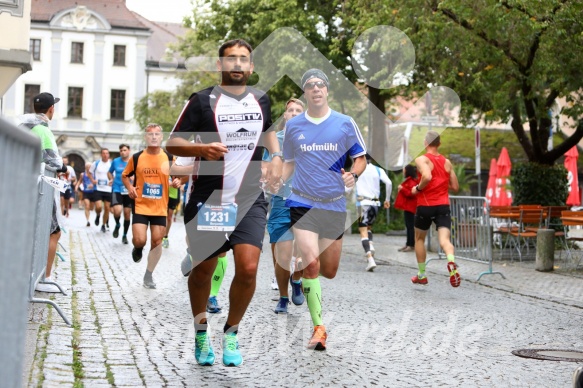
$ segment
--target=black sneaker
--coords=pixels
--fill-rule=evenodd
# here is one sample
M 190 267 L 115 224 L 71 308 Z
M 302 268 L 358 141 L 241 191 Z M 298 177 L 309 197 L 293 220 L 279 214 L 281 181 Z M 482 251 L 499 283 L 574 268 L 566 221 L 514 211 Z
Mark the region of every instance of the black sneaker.
M 119 235 L 120 224 L 116 224 L 116 228 L 115 226 L 113 233 L 113 238 L 117 238 Z
M 125 235 L 123 236 L 122 237 L 122 243 L 124 244 L 128 244 L 128 240 L 126 235 Z
M 101 228 L 101 232 L 106 233 L 105 225 L 102 225 Z
M 100 221 L 99 219 L 100 215 L 96 215 L 95 221 L 95 225 L 98 226 Z
M 88 221 L 86 225 L 88 227 L 90 227 L 90 222 Z
M 138 249 L 134 247 L 132 251 L 132 256 L 133 260 L 135 263 L 139 263 L 141 261 L 142 257 L 142 249 Z

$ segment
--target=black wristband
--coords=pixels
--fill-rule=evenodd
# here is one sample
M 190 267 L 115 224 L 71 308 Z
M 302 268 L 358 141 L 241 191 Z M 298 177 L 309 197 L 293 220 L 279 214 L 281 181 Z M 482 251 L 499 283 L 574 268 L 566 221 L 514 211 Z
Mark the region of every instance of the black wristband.
M 416 189 L 418 192 L 422 192 L 422 191 L 419 187 L 419 185 L 416 185 Z

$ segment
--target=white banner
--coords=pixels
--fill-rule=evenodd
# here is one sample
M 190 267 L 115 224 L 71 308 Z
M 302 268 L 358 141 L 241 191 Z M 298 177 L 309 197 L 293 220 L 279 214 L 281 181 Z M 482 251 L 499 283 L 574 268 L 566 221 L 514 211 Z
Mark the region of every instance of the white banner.
M 61 180 L 57 178 L 48 177 L 44 175 L 40 177 L 47 183 L 52 186 L 56 189 L 63 193 L 67 190 L 68 184 L 66 181 Z

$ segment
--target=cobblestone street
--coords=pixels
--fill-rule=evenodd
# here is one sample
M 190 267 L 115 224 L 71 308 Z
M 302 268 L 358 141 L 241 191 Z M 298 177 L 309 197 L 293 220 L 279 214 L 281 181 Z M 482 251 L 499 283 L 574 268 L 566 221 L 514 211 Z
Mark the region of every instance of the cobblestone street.
M 238 332 L 244 363 L 239 368 L 227 368 L 220 363 L 222 331 L 228 308 L 228 292 L 234 269 L 231 259 L 218 299 L 225 312 L 209 317 L 217 361 L 213 367 L 199 367 L 193 357 L 194 333 L 186 280 L 180 273 L 180 262 L 185 254 L 184 227 L 180 220 L 171 228 L 170 245 L 153 275 L 158 289 L 145 289 L 141 284 L 147 260 L 135 265 L 131 258 L 132 245 L 122 245 L 121 240 L 100 232 L 96 226 L 86 227 L 82 211 L 73 210 L 61 242 L 66 247 L 65 262 L 57 262 L 55 279 L 68 290 L 68 295 L 51 295 L 74 324 L 68 328 L 55 310 L 44 305 L 31 305 L 27 345 L 29 357 L 23 381 L 28 386 L 71 386 L 82 383 L 87 387 L 114 386 L 197 386 L 391 386 L 569 387 L 572 373 L 579 364 L 519 358 L 511 354 L 511 350 L 527 348 L 583 349 L 581 336 L 583 279 L 577 276 L 535 272 L 532 263 L 513 264 L 494 262 L 494 269 L 504 272 L 506 280 L 497 275 L 488 275 L 476 282 L 477 276 L 487 265 L 459 260 L 462 285 L 456 290 L 449 285 L 444 261 L 432 261 L 428 267 L 428 286 L 412 285 L 409 278 L 417 273 L 414 253 L 397 252 L 405 238 L 374 235 L 378 268 L 373 273 L 363 271 L 366 265 L 358 235 L 346 235 L 339 273 L 334 280 L 322 279 L 324 325 L 328 328 L 328 351 L 316 352 L 305 349 L 313 328 L 307 306 L 289 306 L 289 315 L 276 315 L 273 311 L 279 293 L 270 288 L 273 266 L 267 237 L 260 263 L 255 295 Z

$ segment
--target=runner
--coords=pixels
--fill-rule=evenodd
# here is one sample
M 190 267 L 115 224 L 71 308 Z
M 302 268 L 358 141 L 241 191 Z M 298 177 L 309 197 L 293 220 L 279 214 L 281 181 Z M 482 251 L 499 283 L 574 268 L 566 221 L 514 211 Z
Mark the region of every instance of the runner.
M 370 156 L 366 155 L 367 164 L 366 168 L 356 183 L 356 187 L 357 206 L 359 217 L 359 230 L 361 241 L 367 261 L 366 271 L 373 272 L 376 267 L 374 256 L 375 251 L 373 243 L 373 234 L 371 228 L 377 217 L 379 210 L 380 203 L 379 199 L 380 195 L 380 182 L 382 181 L 385 185 L 386 193 L 386 197 L 383 204 L 384 209 L 390 208 L 390 198 L 392 191 L 392 183 L 384 170 L 372 164 Z
M 302 305 L 305 300 L 302 290 L 301 275 L 300 271 L 295 272 L 290 278 L 290 266 L 297 267 L 295 265 L 297 258 L 293 256 L 294 238 L 291 227 L 290 209 L 284 203 L 291 193 L 293 177 L 290 177 L 282 188 L 275 194 L 271 197 L 271 209 L 267 226 L 267 230 L 269 234 L 276 278 L 276 289 L 279 289 L 280 298 L 274 310 L 278 314 L 287 314 L 289 301 L 288 288 L 288 281 L 291 285 L 292 289 L 292 302 L 296 305 Z M 281 125 L 281 130 L 276 134 L 281 148 L 283 147 L 283 140 L 285 132 L 285 123 L 292 118 L 305 111 L 303 101 L 293 98 L 286 103 L 286 107 Z M 267 161 L 271 161 L 271 157 L 265 151 L 263 160 Z
M 66 156 L 62 158 L 63 160 L 63 165 L 67 167 L 67 172 L 63 175 L 66 180 L 68 185 L 67 189 L 64 193 L 60 192 L 61 202 L 61 206 L 62 214 L 67 217 L 69 216 L 69 212 L 75 199 L 74 191 L 74 187 L 76 182 L 76 175 L 75 171 L 72 166 L 68 165 L 68 159 Z
M 90 228 L 90 211 L 94 209 L 95 202 L 94 197 L 94 186 L 90 178 L 90 170 L 93 164 L 89 162 L 85 164 L 85 171 L 82 173 L 80 178 L 77 182 L 76 191 L 81 190 L 83 194 L 84 209 L 87 222 L 86 226 Z
M 269 99 L 264 93 L 245 85 L 253 70 L 252 48 L 246 41 L 235 39 L 224 43 L 219 50 L 218 68 L 221 73 L 221 85 L 193 93 L 177 121 L 167 145 L 168 150 L 178 156 L 197 156 L 196 174 L 191 189 L 191 199 L 185 208 L 185 223 L 193 260 L 193 268 L 189 276 L 189 292 L 195 327 L 195 358 L 200 365 L 213 365 L 215 358 L 207 331 L 208 325 L 205 310 L 210 291 L 212 277 L 217 264 L 217 257 L 233 248 L 235 267 L 235 275 L 231 285 L 229 314 L 223 330 L 223 364 L 229 366 L 239 366 L 243 361 L 238 344 L 238 326 L 252 298 L 255 289 L 257 268 L 265 231 L 267 205 L 259 185 L 261 178 L 261 147 L 257 147 L 262 134 L 272 126 Z M 275 157 L 268 167 L 267 176 L 271 185 L 279 181 L 281 174 L 281 155 L 275 132 L 264 134 L 263 142 Z M 194 133 L 197 145 L 188 141 Z
M 112 184 L 112 201 L 113 213 L 116 224 L 113 233 L 113 237 L 117 238 L 119 235 L 121 213 L 123 207 L 124 221 L 124 226 L 122 238 L 122 244 L 128 244 L 127 234 L 130 224 L 132 201 L 128 194 L 128 191 L 122 181 L 122 174 L 127 164 L 130 157 L 130 147 L 127 143 L 119 145 L 120 157 L 114 159 L 108 171 L 108 175 L 109 183 Z
M 151 244 L 146 271 L 143 281 L 144 288 L 155 289 L 156 285 L 152 275 L 161 257 L 162 251 L 161 243 L 166 227 L 166 217 L 168 202 L 168 190 L 169 182 L 168 178 L 169 166 L 173 158 L 160 147 L 163 139 L 162 128 L 157 124 L 147 124 L 145 130 L 146 150 L 136 153 L 129 159 L 126 167 L 122 174 L 122 181 L 129 193 L 129 197 L 135 201 L 132 222 L 132 242 L 134 247 L 132 251 L 132 259 L 137 263 L 141 261 L 143 248 L 146 244 L 147 238 L 148 225 L 150 226 Z M 180 187 L 180 181 L 177 177 L 172 183 L 175 187 Z M 129 179 L 134 175 L 134 185 Z
M 411 280 L 415 284 L 427 285 L 428 281 L 425 272 L 425 262 L 426 258 L 425 237 L 433 222 L 436 226 L 440 245 L 446 255 L 448 261 L 447 266 L 450 277 L 450 284 L 454 287 L 458 287 L 462 281 L 455 264 L 454 247 L 450 240 L 451 236 L 451 220 L 448 189 L 458 192 L 459 184 L 451 162 L 438 152 L 440 144 L 440 135 L 434 131 L 428 131 L 424 141 L 426 154 L 416 158 L 415 163 L 420 176 L 420 181 L 411 191 L 417 198 L 417 208 L 415 216 L 415 249 L 419 271 Z
M 394 205 L 396 209 L 403 209 L 407 236 L 405 245 L 397 251 L 406 252 L 415 252 L 415 238 L 414 221 L 417 204 L 417 196 L 412 194 L 412 190 L 418 183 L 416 167 L 410 164 L 403 168 L 403 175 L 405 179 L 403 181 L 398 187 L 398 191 L 396 200 Z
M 302 77 L 301 83 L 308 106 L 307 111 L 287 121 L 284 142 L 284 165 L 283 180 L 288 179 L 295 170 L 293 191 L 285 204 L 290 207 L 294 235 L 303 260 L 303 290 L 315 329 L 307 348 L 325 351 L 327 335 L 322 318 L 322 296 L 319 275 L 330 279 L 334 278 L 339 266 L 346 215 L 345 187 L 351 188 L 366 167 L 366 148 L 358 127 L 352 118 L 330 109 L 327 101 L 329 86 L 328 78 L 320 69 L 310 69 Z M 346 172 L 343 167 L 349 155 L 355 160 L 351 172 Z
M 99 219 L 102 209 L 104 210 L 101 232 L 106 233 L 106 226 L 109 231 L 109 226 L 108 222 L 109 218 L 110 206 L 112 195 L 112 188 L 109 184 L 108 174 L 111 164 L 111 162 L 109 158 L 110 154 L 108 149 L 104 148 L 101 151 L 101 159 L 94 162 L 90 171 L 89 172 L 89 176 L 95 188 L 94 194 L 96 216 L 95 221 L 95 225 L 98 226 L 100 221 Z
M 180 187 L 176 188 L 170 185 L 169 188 L 169 197 L 167 214 L 166 229 L 165 235 L 163 238 L 162 243 L 164 248 L 169 248 L 169 243 L 168 236 L 172 225 L 174 212 L 180 202 Z M 171 179 L 171 177 L 168 178 Z

